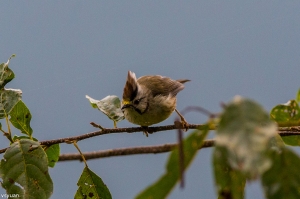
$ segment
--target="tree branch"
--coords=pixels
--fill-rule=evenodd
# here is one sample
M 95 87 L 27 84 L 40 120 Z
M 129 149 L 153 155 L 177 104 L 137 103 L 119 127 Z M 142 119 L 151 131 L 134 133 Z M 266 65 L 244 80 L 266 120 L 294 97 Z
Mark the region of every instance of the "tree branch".
M 167 144 L 155 146 L 141 147 L 126 148 L 105 150 L 96 152 L 90 152 L 98 156 L 98 158 L 103 157 L 117 156 L 124 155 L 141 154 L 154 153 L 162 153 L 171 151 L 171 150 L 178 145 L 174 143 L 175 144 Z M 145 130 L 141 127 L 123 128 L 115 128 L 107 129 L 102 127 L 101 126 L 102 130 L 89 133 L 77 136 L 57 139 L 51 140 L 41 141 L 40 144 L 49 146 L 54 144 L 65 143 L 70 143 L 75 140 L 80 141 L 92 137 L 106 134 L 117 133 L 123 133 L 127 132 L 128 133 L 142 132 Z M 278 127 L 279 135 L 281 136 L 285 136 L 300 135 L 300 126 L 294 126 L 292 127 Z M 157 132 L 178 129 L 182 129 L 182 127 L 175 125 L 166 125 L 168 126 L 149 127 L 148 129 L 150 134 Z M 193 124 L 189 124 L 189 129 L 197 129 L 201 130 L 205 125 Z M 80 158 L 71 159 L 67 159 L 68 154 L 62 154 L 60 157 L 60 161 L 73 160 L 79 160 Z M 204 143 L 203 147 L 209 147 L 213 146 L 213 140 L 209 140 Z M 8 149 L 6 148 L 0 150 L 0 154 L 5 152 Z M 86 159 L 94 159 L 86 156 L 89 152 L 83 154 L 85 155 Z M 94 153 L 100 153 L 99 154 Z M 213 130 L 215 129 L 210 129 Z
M 178 143 L 173 143 L 171 144 L 167 144 L 151 146 L 144 146 L 138 147 L 122 148 L 116 149 L 102 150 L 91 152 L 87 152 L 83 153 L 84 156 L 86 160 L 91 159 L 103 158 L 107 157 L 118 156 L 132 155 L 137 154 L 153 154 L 169 152 L 173 150 L 174 148 L 178 146 Z M 63 154 L 59 156 L 59 161 L 63 161 L 78 160 L 82 161 L 81 155 L 78 153 L 71 153 L 67 154 Z M 206 140 L 200 148 L 205 148 L 214 146 L 214 140 Z
M 50 146 L 56 144 L 65 143 L 69 144 L 74 142 L 71 141 L 78 141 L 105 134 L 120 133 L 130 133 L 143 132 L 145 129 L 141 127 L 121 128 L 104 128 L 92 122 L 91 125 L 94 125 L 93 126 L 101 129 L 102 130 L 88 133 L 82 135 L 64 138 L 42 141 L 39 143 L 42 145 Z M 149 134 L 151 134 L 157 132 L 170 130 L 179 129 L 184 129 L 182 128 L 184 127 L 173 124 L 175 125 L 171 125 L 152 127 L 148 127 L 147 130 Z M 204 125 L 198 124 L 189 124 L 189 129 L 199 129 L 199 130 L 203 129 Z M 5 152 L 8 149 L 6 148 L 0 150 L 0 154 Z M 212 129 L 210 130 L 215 130 L 213 129 Z
M 173 144 L 168 144 L 149 146 L 134 147 L 126 148 L 112 149 L 106 150 L 102 150 L 91 152 L 87 152 L 83 153 L 84 156 L 87 161 L 89 159 L 106 158 L 104 157 L 122 156 L 140 154 L 153 154 L 169 152 L 173 150 L 174 148 L 178 146 L 178 143 L 171 143 Z M 300 135 L 300 127 L 294 128 L 296 127 L 283 127 L 284 131 L 278 133 L 282 137 L 296 135 Z M 59 161 L 65 161 L 78 160 L 82 161 L 81 155 L 77 153 L 69 153 L 67 154 L 63 154 L 59 156 Z M 203 144 L 199 149 L 204 148 L 206 148 L 214 146 L 215 140 L 211 139 L 212 140 L 206 140 Z M 280 127 L 279 130 L 283 130 Z

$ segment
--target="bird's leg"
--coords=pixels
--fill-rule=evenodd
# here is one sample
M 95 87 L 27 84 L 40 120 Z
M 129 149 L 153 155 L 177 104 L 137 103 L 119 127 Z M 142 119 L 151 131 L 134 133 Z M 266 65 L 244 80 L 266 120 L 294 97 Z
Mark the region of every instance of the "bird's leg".
M 183 116 L 181 115 L 177 109 L 175 109 L 176 112 L 179 116 L 181 120 L 181 123 L 183 127 L 185 130 L 186 132 L 188 130 L 189 126 L 188 122 L 187 122 Z
M 143 134 L 147 135 L 145 136 L 148 137 L 148 126 L 141 126 L 143 129 Z

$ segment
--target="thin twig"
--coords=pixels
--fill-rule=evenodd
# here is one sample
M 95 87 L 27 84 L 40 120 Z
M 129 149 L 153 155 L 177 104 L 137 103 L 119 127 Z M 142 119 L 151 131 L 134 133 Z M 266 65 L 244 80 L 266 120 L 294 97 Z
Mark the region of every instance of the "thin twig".
M 180 188 L 184 189 L 184 168 L 185 170 L 184 165 L 184 158 L 185 158 L 184 156 L 183 133 L 181 129 L 179 129 L 177 130 L 178 138 L 178 148 L 179 160 L 179 164 L 180 180 Z
M 173 150 L 174 148 L 178 146 L 178 143 L 174 143 L 172 144 L 167 144 L 152 146 L 135 147 L 125 148 L 113 149 L 96 151 L 92 152 L 87 152 L 83 153 L 87 161 L 89 159 L 106 158 L 104 157 L 121 156 L 139 154 L 153 154 L 169 152 Z M 60 155 L 59 161 L 81 160 L 81 158 L 80 154 L 74 153 L 70 153 L 72 154 L 64 154 Z M 211 139 L 212 140 L 208 140 L 204 141 L 203 145 L 198 149 L 205 148 L 206 148 L 214 146 L 214 144 L 215 140 Z M 283 137 L 286 136 L 300 135 L 300 132 L 296 132 L 284 131 L 283 132 L 279 132 L 279 135 Z
M 138 147 L 122 148 L 116 149 L 102 150 L 91 152 L 87 152 L 83 153 L 84 156 L 86 160 L 102 158 L 116 156 L 122 156 L 138 154 L 153 154 L 169 152 L 173 150 L 174 148 L 178 146 L 178 143 L 173 143 L 171 144 L 167 144 L 151 146 L 144 146 Z M 63 154 L 59 156 L 59 161 L 65 161 L 78 160 L 82 161 L 81 155 L 78 153 L 71 153 L 67 154 Z M 200 148 L 206 148 L 214 146 L 214 140 L 206 140 Z

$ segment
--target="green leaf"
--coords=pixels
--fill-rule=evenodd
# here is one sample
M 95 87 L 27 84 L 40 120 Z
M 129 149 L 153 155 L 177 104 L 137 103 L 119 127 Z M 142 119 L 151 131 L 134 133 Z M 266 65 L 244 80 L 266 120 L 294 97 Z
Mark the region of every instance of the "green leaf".
M 169 157 L 166 167 L 166 173 L 161 176 L 155 183 L 151 185 L 139 194 L 136 198 L 139 199 L 151 199 L 149 198 L 161 199 L 166 198 L 180 178 L 179 161 L 178 147 L 176 149 L 172 151 Z M 197 130 L 193 131 L 183 142 L 184 152 L 184 170 L 188 167 L 196 155 L 202 145 L 204 139 L 209 131 L 208 124 L 205 129 L 201 131 Z
M 38 141 L 36 138 L 27 136 L 20 136 L 14 135 L 12 139 L 14 142 L 15 142 L 22 139 L 30 139 L 34 141 Z
M 19 194 L 20 198 L 41 199 L 51 198 L 50 197 L 53 191 L 53 184 L 48 172 L 48 166 L 46 154 L 38 142 L 33 141 L 28 139 L 22 139 L 12 144 L 7 150 L 4 155 L 4 159 L 1 160 L 0 171 L 0 177 L 3 179 L 2 186 L 6 190 L 7 194 Z
M 277 127 L 275 123 L 269 119 L 268 115 L 259 104 L 251 100 L 242 98 L 237 95 L 232 102 L 225 107 L 225 109 L 220 118 L 220 122 L 217 130 L 216 145 L 224 147 L 228 152 L 228 161 L 232 169 L 241 171 L 247 178 L 252 179 L 256 178 L 271 166 L 271 161 L 266 154 L 269 148 L 268 144 L 273 137 L 277 134 Z
M 85 167 L 77 184 L 79 186 L 74 198 L 77 199 L 99 198 L 104 199 L 111 199 L 112 197 L 109 191 L 109 190 L 100 177 L 97 175 L 87 167 Z
M 22 100 L 19 100 L 17 104 L 14 106 L 9 115 L 11 116 L 10 119 L 10 121 L 13 125 L 15 127 L 20 130 L 21 130 L 22 133 L 27 135 L 31 137 L 32 133 L 32 129 L 30 126 L 31 117 L 32 117 L 30 112 L 29 110 L 23 102 Z
M 292 126 L 296 126 L 300 125 L 300 109 L 298 104 L 296 100 L 290 100 L 285 104 L 281 104 L 276 106 L 272 109 L 270 113 L 271 119 L 272 119 L 277 122 L 279 126 L 285 126 L 283 127 Z
M 300 136 L 298 135 L 290 135 L 288 136 L 283 136 L 282 139 L 283 140 L 285 144 L 293 146 L 300 146 Z
M 262 182 L 265 193 L 268 199 L 280 199 L 284 198 L 293 199 L 300 199 L 300 169 L 299 171 L 300 160 L 299 156 L 294 153 L 290 149 L 283 147 L 280 152 L 274 151 L 271 155 L 273 163 L 271 168 L 263 174 L 262 178 Z
M 0 119 L 5 118 L 10 112 L 13 108 L 18 102 L 20 99 L 21 101 L 22 91 L 18 89 L 6 89 L 4 90 L 0 90 Z
M 296 102 L 298 102 L 299 104 L 300 100 L 300 88 L 299 88 L 297 93 L 296 96 L 296 100 L 295 98 Z
M 0 89 L 3 89 L 6 84 L 12 80 L 15 76 L 13 72 L 8 66 L 9 66 L 9 62 L 12 57 L 15 57 L 15 55 L 12 55 L 6 63 L 1 63 L 0 66 Z
M 226 148 L 217 146 L 214 150 L 213 157 L 213 164 L 214 168 L 215 182 L 217 187 L 218 199 L 225 199 L 229 198 L 234 199 L 240 199 L 244 198 L 244 190 L 246 182 L 246 179 L 243 174 L 239 171 L 231 168 L 231 167 L 228 161 L 228 153 L 226 149 Z
M 275 136 L 271 138 L 268 144 L 268 146 L 267 147 L 271 150 L 268 150 L 268 153 L 270 153 L 270 151 L 275 151 L 280 152 L 282 147 L 286 146 L 285 145 L 285 144 L 282 138 L 284 138 L 279 135 L 280 134 L 276 134 Z
M 51 146 L 46 148 L 45 151 L 47 155 L 48 161 L 48 166 L 53 168 L 58 160 L 59 160 L 60 150 L 60 148 L 59 144 L 53 144 L 55 145 L 51 145 Z
M 109 119 L 113 120 L 115 123 L 124 119 L 124 115 L 121 109 L 121 104 L 120 99 L 116 96 L 108 96 L 104 98 L 101 100 L 96 100 L 86 95 L 86 97 L 90 102 L 91 106 L 94 108 L 98 108 L 98 110 L 99 110 L 109 117 Z

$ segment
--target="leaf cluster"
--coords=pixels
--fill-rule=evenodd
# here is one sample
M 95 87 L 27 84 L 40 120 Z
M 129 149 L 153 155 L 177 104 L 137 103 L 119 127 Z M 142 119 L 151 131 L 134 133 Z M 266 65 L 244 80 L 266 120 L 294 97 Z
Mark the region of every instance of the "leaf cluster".
M 22 100 L 22 91 L 17 89 L 8 89 L 4 86 L 16 76 L 9 67 L 10 59 L 16 55 L 12 55 L 6 63 L 0 64 L 0 119 L 5 119 L 7 127 L 7 131 L 3 130 L 0 122 L 0 129 L 10 142 L 10 146 L 6 151 L 0 163 L 0 171 L 1 185 L 6 191 L 6 193 L 9 198 L 40 199 L 45 199 L 50 198 L 53 192 L 53 183 L 49 174 L 48 167 L 54 167 L 56 162 L 59 160 L 60 148 L 58 144 L 50 145 L 41 145 L 36 138 L 32 136 L 33 132 L 30 123 L 32 116 L 28 108 Z M 78 190 L 75 195 L 75 198 L 111 198 L 110 192 L 99 176 L 98 176 L 86 166 L 78 182 Z M 12 136 L 10 125 L 13 125 L 16 129 L 20 130 L 21 135 L 16 135 Z
M 214 174 L 216 192 L 219 199 L 239 199 L 244 198 L 245 187 L 246 183 L 254 180 L 260 180 L 265 197 L 271 199 L 280 199 L 284 198 L 295 199 L 300 198 L 300 168 L 299 170 L 300 157 L 285 145 L 295 145 L 299 146 L 299 136 L 284 137 L 284 140 L 278 135 L 277 128 L 278 118 L 287 121 L 296 121 L 295 114 L 276 115 L 287 111 L 275 111 L 278 109 L 285 109 L 291 112 L 298 112 L 298 105 L 290 103 L 284 105 L 279 105 L 273 108 L 270 115 L 257 103 L 252 100 L 242 98 L 238 95 L 232 101 L 225 105 L 223 111 L 218 119 L 216 134 L 216 142 L 212 158 L 212 163 Z M 176 149 L 171 153 L 167 163 L 166 172 L 155 182 L 139 194 L 136 198 L 141 199 L 159 198 L 164 198 L 168 195 L 179 180 L 179 169 L 177 165 L 179 161 L 178 150 Z M 207 130 L 195 131 L 188 136 L 183 142 L 185 158 L 184 161 L 185 170 L 199 150 L 195 148 L 202 144 L 209 131 L 207 127 Z M 300 95 L 298 91 L 297 99 Z M 206 124 L 209 126 L 210 122 Z

